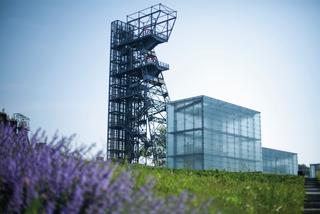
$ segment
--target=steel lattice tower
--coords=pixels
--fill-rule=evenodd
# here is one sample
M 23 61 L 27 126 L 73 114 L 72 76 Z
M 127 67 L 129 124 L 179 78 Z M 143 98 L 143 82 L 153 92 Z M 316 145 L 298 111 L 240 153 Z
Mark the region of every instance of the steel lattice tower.
M 112 159 L 121 160 L 125 159 L 130 163 L 139 163 L 140 153 L 141 149 L 154 151 L 152 154 L 153 163 L 156 164 L 165 158 L 161 153 L 156 151 L 165 151 L 158 143 L 159 134 L 160 129 L 166 127 L 166 104 L 169 100 L 169 95 L 164 80 L 162 72 L 169 69 L 169 65 L 158 60 L 154 50 L 157 45 L 167 42 L 169 38 L 175 23 L 177 12 L 161 4 L 158 4 L 150 7 L 127 16 L 126 22 L 116 20 L 111 23 L 110 65 L 109 84 L 108 125 L 107 159 Z

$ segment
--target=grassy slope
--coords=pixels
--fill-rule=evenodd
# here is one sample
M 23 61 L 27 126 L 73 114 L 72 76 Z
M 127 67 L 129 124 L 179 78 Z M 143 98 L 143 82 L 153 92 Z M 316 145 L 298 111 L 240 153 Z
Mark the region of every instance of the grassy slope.
M 296 176 L 269 175 L 258 173 L 240 173 L 209 171 L 177 170 L 163 169 L 139 166 L 130 166 L 138 180 L 138 183 L 143 183 L 151 176 L 156 179 L 156 183 L 155 190 L 158 195 L 163 196 L 177 194 L 185 190 L 197 196 L 194 203 L 197 204 L 212 198 L 213 200 L 210 206 L 210 210 L 213 214 L 216 211 L 222 211 L 222 213 L 302 213 L 304 197 L 304 178 Z

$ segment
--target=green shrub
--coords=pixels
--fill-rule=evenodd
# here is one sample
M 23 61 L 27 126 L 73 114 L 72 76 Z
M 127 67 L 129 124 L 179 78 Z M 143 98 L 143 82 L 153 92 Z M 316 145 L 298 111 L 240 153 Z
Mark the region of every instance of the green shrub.
M 317 171 L 316 174 L 317 179 L 320 183 L 320 171 Z

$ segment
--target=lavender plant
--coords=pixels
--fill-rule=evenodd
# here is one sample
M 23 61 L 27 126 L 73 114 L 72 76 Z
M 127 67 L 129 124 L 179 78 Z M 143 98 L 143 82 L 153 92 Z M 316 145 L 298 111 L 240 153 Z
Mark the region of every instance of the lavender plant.
M 135 184 L 135 180 L 130 171 L 126 170 L 118 170 L 117 165 L 109 162 L 104 162 L 86 161 L 80 157 L 83 149 L 70 150 L 70 142 L 72 142 L 72 138 L 62 138 L 54 137 L 51 141 L 45 140 L 45 144 L 38 139 L 44 139 L 44 135 L 40 135 L 38 132 L 29 139 L 25 132 L 21 131 L 17 133 L 12 127 L 7 127 L 0 123 L 0 213 L 113 213 L 202 213 L 207 212 L 205 206 L 197 207 L 192 206 L 192 198 L 188 193 L 183 193 L 178 196 L 164 197 L 156 196 L 152 191 L 154 183 L 150 181 L 138 188 Z

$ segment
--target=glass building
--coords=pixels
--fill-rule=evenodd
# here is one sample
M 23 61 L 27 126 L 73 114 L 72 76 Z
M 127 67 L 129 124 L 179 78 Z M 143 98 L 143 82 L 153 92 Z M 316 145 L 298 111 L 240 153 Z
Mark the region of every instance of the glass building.
M 169 168 L 213 169 L 232 171 L 262 171 L 261 135 L 260 134 L 260 113 L 256 111 L 215 99 L 204 96 L 195 97 L 171 102 L 167 105 L 167 164 Z
M 298 170 L 298 166 L 297 155 L 298 154 L 294 153 L 283 151 L 267 148 L 262 147 L 263 170 L 263 172 L 268 173 L 282 174 L 286 174 L 297 175 Z
M 310 164 L 310 172 L 309 177 L 312 178 L 316 178 L 317 172 L 320 172 L 320 164 Z

